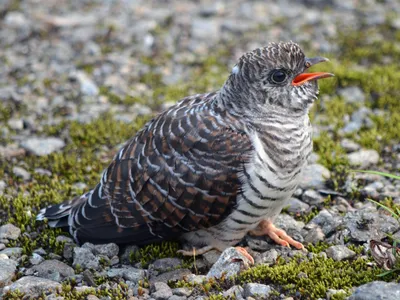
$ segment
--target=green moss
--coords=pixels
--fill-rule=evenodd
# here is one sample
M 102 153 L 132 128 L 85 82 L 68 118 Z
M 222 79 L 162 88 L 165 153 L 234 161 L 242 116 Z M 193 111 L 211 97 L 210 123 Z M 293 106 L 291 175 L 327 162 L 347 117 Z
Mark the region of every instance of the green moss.
M 145 267 L 154 260 L 164 258 L 181 256 L 176 253 L 180 248 L 178 242 L 173 242 L 165 241 L 160 243 L 152 244 L 147 245 L 141 248 L 137 251 L 130 254 L 130 260 L 132 263 L 136 262 L 140 262 L 143 267 Z
M 366 260 L 360 259 L 351 262 L 347 261 L 337 262 L 329 258 L 328 259 L 321 257 L 314 256 L 313 259 L 305 261 L 299 258 L 295 258 L 286 264 L 280 264 L 272 266 L 264 265 L 260 265 L 243 272 L 238 276 L 237 280 L 241 283 L 252 282 L 256 282 L 268 284 L 281 284 L 286 292 L 291 293 L 300 292 L 301 295 L 313 299 L 320 298 L 324 298 L 328 289 L 343 289 L 348 292 L 353 286 L 357 286 L 374 280 L 381 270 L 369 267 Z M 303 276 L 299 277 L 299 273 L 306 273 L 307 277 Z
M 323 242 L 319 242 L 316 244 L 308 244 L 306 247 L 307 250 L 313 253 L 319 253 L 323 251 L 324 251 L 331 246 L 330 244 Z
M 39 209 L 53 203 L 59 203 L 79 195 L 80 192 L 71 186 L 77 182 L 84 182 L 89 186 L 93 186 L 98 182 L 100 174 L 110 161 L 115 151 L 114 147 L 132 137 L 138 129 L 142 127 L 147 118 L 139 118 L 131 125 L 114 120 L 111 115 L 106 114 L 88 124 L 83 124 L 76 122 L 64 122 L 57 126 L 45 128 L 43 133 L 49 135 L 57 135 L 67 128 L 70 133 L 71 142 L 60 152 L 41 157 L 27 156 L 22 160 L 32 175 L 32 181 L 27 183 L 12 175 L 13 164 L 4 164 L 3 171 L 9 175 L 9 185 L 15 186 L 17 193 L 8 188 L 0 198 L 0 223 L 11 223 L 21 228 L 22 232 L 28 231 L 38 231 L 39 235 L 32 240 L 23 235 L 16 241 L 11 242 L 8 246 L 21 246 L 25 254 L 30 254 L 35 247 L 39 245 L 61 255 L 63 244 L 56 242 L 56 237 L 62 233 L 59 229 L 50 229 L 44 222 L 36 222 L 35 216 Z M 40 175 L 34 172 L 34 168 L 42 168 L 51 171 L 51 176 Z

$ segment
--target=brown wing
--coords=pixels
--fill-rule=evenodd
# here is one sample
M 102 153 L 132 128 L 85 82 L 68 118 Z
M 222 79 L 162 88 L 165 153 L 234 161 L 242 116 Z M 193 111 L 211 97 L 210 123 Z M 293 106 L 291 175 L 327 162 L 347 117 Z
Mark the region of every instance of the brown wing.
M 154 119 L 128 143 L 119 152 L 103 175 L 101 182 L 79 205 L 74 208 L 69 220 L 72 232 L 79 241 L 104 242 L 132 242 L 140 244 L 177 237 L 182 233 L 212 226 L 218 223 L 227 216 L 236 203 L 236 196 L 240 189 L 238 175 L 247 156 L 251 149 L 251 144 L 246 134 L 230 127 L 237 121 L 231 116 L 212 108 L 212 99 L 214 93 L 185 99 L 178 105 Z

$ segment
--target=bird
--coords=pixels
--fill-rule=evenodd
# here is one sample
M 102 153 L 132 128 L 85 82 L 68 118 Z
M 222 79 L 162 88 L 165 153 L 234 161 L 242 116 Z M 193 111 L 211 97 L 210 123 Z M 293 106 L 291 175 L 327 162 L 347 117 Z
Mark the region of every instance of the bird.
M 198 255 L 213 249 L 221 251 L 238 244 L 247 234 L 259 236 L 268 236 L 277 244 L 302 249 L 303 245 L 275 226 L 274 221 L 297 188 L 308 158 L 312 152 L 312 128 L 308 113 L 319 93 L 317 80 L 334 76 L 330 73 L 306 71 L 312 66 L 329 60 L 323 57 L 307 58 L 298 44 L 291 42 L 273 42 L 242 55 L 234 66 L 223 86 L 218 91 L 185 97 L 176 104 L 153 118 L 122 147 L 102 174 L 98 184 L 90 191 L 71 200 L 42 209 L 37 216 L 38 221 L 47 219 L 50 226 L 68 228 L 70 233 L 78 244 L 89 242 L 96 244 L 110 243 L 143 245 L 168 240 L 179 240 L 191 245 Z M 251 259 L 251 255 L 243 247 L 236 248 Z M 183 255 L 191 255 L 192 251 L 180 250 Z

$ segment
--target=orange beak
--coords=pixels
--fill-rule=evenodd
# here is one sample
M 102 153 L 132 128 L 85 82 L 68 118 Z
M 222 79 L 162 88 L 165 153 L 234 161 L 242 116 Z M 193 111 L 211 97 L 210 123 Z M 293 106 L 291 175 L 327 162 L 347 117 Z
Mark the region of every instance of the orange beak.
M 294 86 L 298 86 L 303 84 L 308 81 L 320 79 L 324 78 L 333 77 L 334 75 L 334 74 L 322 72 L 316 72 L 314 73 L 302 73 L 297 76 L 293 79 L 292 84 Z
M 332 77 L 335 75 L 334 74 L 323 72 L 317 72 L 313 73 L 302 73 L 298 75 L 293 79 L 292 84 L 294 86 L 298 86 L 312 80 L 316 80 L 324 78 Z M 315 64 L 328 61 L 328 59 L 326 58 L 320 57 L 317 57 L 313 58 L 307 58 L 306 61 L 306 68 L 308 68 Z

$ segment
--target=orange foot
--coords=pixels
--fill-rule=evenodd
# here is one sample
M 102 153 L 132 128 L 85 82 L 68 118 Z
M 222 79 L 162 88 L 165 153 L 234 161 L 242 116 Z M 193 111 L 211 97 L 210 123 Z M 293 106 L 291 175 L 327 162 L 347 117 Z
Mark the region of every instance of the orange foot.
M 287 234 L 284 230 L 276 228 L 274 224 L 270 221 L 264 220 L 262 220 L 259 224 L 257 229 L 249 232 L 252 235 L 259 236 L 266 235 L 268 236 L 279 245 L 285 246 L 290 248 L 290 244 L 291 245 L 300 250 L 305 248 L 304 247 L 302 243 L 296 241 L 289 236 Z
M 254 265 L 254 258 L 249 254 L 245 248 L 237 246 L 237 247 L 234 248 L 249 260 L 251 265 Z

